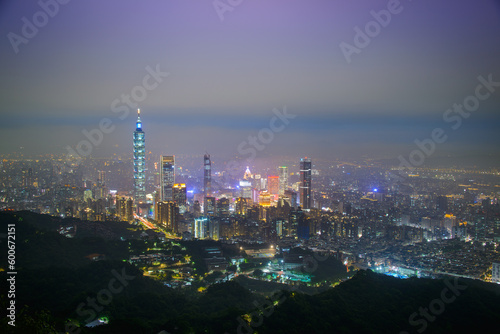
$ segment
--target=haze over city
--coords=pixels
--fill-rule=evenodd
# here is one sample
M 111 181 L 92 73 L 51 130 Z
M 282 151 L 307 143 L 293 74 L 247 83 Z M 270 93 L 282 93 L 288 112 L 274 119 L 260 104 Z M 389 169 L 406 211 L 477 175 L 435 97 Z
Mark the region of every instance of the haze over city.
M 42 8 L 35 2 L 4 1 L 0 6 L 0 29 L 5 37 L 1 43 L 1 152 L 6 153 L 18 152 L 21 146 L 26 154 L 66 153 L 66 145 L 74 147 L 85 137 L 81 131 L 97 128 L 102 118 L 110 118 L 115 127 L 93 151 L 94 156 L 130 153 L 135 107 L 123 121 L 112 109 L 112 102 L 142 83 L 147 66 L 170 74 L 140 102 L 134 101 L 143 111 L 142 118 L 148 129 L 148 150 L 158 154 L 211 153 L 215 156 L 231 157 L 238 154 L 237 145 L 269 124 L 273 109 L 287 107 L 289 113 L 298 116 L 259 153 L 259 158 L 276 155 L 342 157 L 358 158 L 364 156 L 396 160 L 399 154 L 408 155 L 415 147 L 414 140 L 429 138 L 434 127 L 443 128 L 448 136 L 446 142 L 438 146 L 432 158 L 452 156 L 487 156 L 497 152 L 500 95 L 494 92 L 456 131 L 442 118 L 445 111 L 475 92 L 479 77 L 491 75 L 494 82 L 500 81 L 498 61 L 500 57 L 500 4 L 496 1 L 401 1 L 397 11 L 365 47 L 347 57 L 340 46 L 342 42 L 355 46 L 356 26 L 365 32 L 365 25 L 375 19 L 370 12 L 387 9 L 388 1 L 244 1 L 232 10 L 217 11 L 212 2 L 90 1 L 61 4 L 57 13 L 26 42 L 15 44 L 6 36 L 10 32 L 22 37 L 23 16 L 31 20 Z

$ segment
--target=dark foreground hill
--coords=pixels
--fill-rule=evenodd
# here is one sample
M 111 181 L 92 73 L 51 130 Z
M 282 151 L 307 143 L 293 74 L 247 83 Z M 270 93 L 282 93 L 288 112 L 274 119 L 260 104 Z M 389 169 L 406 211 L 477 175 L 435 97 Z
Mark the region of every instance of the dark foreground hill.
M 284 301 L 269 317 L 264 317 L 264 323 L 257 329 L 259 334 L 264 333 L 421 333 L 473 333 L 480 328 L 494 328 L 500 326 L 500 286 L 478 281 L 452 278 L 437 280 L 412 278 L 404 280 L 374 273 L 370 271 L 358 271 L 354 277 L 335 288 L 314 296 L 292 293 L 288 293 L 283 297 Z
M 193 333 L 377 333 L 463 333 L 477 332 L 478 327 L 485 329 L 500 325 L 500 286 L 483 282 L 450 278 L 446 280 L 416 279 L 402 280 L 365 271 L 359 271 L 350 279 L 337 287 L 315 295 L 309 295 L 294 291 L 282 291 L 267 299 L 252 293 L 235 281 L 213 285 L 202 293 L 188 289 L 173 290 L 143 275 L 141 271 L 121 260 L 127 255 L 117 241 L 94 238 L 71 239 L 43 230 L 25 220 L 36 219 L 36 215 L 16 223 L 16 237 L 19 269 L 16 279 L 16 328 L 9 326 L 4 315 L 0 321 L 0 333 L 48 333 L 61 332 L 84 333 L 158 333 L 164 330 L 170 334 Z M 7 293 L 9 289 L 6 270 L 0 273 L 0 307 L 5 311 L 8 306 Z M 95 262 L 89 260 L 83 256 L 96 247 L 106 252 L 108 260 Z M 108 325 L 88 329 L 80 325 L 105 315 L 110 321 Z M 13 215 L 9 214 L 1 214 L 0 227 L 4 232 Z M 0 241 L 2 252 L 6 255 L 5 238 Z M 72 327 L 72 322 L 81 327 Z M 5 269 L 5 258 L 1 265 Z

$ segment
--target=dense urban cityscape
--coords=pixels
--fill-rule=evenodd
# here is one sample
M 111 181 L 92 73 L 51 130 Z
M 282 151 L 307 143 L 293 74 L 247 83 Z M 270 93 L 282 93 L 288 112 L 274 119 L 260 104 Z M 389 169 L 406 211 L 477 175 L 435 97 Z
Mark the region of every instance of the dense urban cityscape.
M 0 306 L 6 314 L 0 318 L 0 333 L 79 334 L 199 334 L 454 333 L 498 332 L 500 321 L 500 66 L 500 4 L 496 1 L 328 0 L 92 1 L 44 0 L 28 1 L 0 1 L 0 115 Z
M 434 277 L 444 274 L 496 282 L 500 282 L 498 274 L 499 257 L 497 248 L 500 241 L 500 204 L 498 200 L 500 174 L 497 170 L 420 168 L 408 169 L 368 160 L 356 162 L 331 162 L 305 158 L 298 161 L 253 172 L 249 165 L 233 175 L 224 169 L 224 161 L 212 169 L 211 154 L 181 157 L 146 154 L 145 134 L 139 113 L 133 137 L 133 156 L 77 160 L 68 156 L 27 159 L 20 156 L 2 159 L 2 181 L 1 205 L 3 210 L 18 211 L 23 210 L 92 222 L 125 221 L 159 233 L 163 239 L 201 240 L 208 239 L 234 244 L 249 244 L 261 252 L 251 252 L 254 257 L 274 259 L 276 254 L 283 254 L 291 248 L 302 247 L 324 253 L 334 253 L 341 257 L 347 267 L 371 268 L 378 272 L 405 277 L 412 275 Z M 77 229 L 69 225 L 59 231 L 69 237 Z M 222 270 L 231 264 L 217 259 Z M 139 254 L 131 254 L 130 261 L 137 262 Z M 193 168 L 179 165 L 179 159 Z M 276 268 L 282 268 L 277 261 Z
M 371 159 L 355 161 L 329 161 L 318 158 L 283 159 L 282 164 L 255 170 L 251 160 L 219 161 L 208 153 L 188 156 L 156 155 L 147 150 L 146 131 L 138 111 L 132 143 L 132 154 L 107 158 L 82 157 L 73 155 L 26 157 L 21 153 L 3 156 L 0 167 L 1 196 L 0 207 L 5 213 L 30 212 L 59 218 L 50 228 L 66 238 L 96 236 L 128 242 L 128 256 L 124 259 L 148 277 L 172 289 L 193 289 L 202 295 L 210 285 L 237 280 L 242 286 L 272 298 L 268 287 L 255 287 L 251 281 L 267 282 L 309 293 L 317 293 L 337 286 L 358 271 L 369 270 L 401 279 L 413 277 L 436 279 L 450 277 L 471 279 L 500 284 L 500 204 L 498 200 L 500 173 L 497 169 L 409 168 Z M 67 319 L 64 330 L 99 327 L 109 323 L 109 316 L 90 311 L 93 315 L 77 323 Z M 91 262 L 113 258 L 111 254 L 95 252 L 85 255 Z M 245 328 L 250 334 L 255 323 L 251 315 L 244 327 L 238 327 L 238 334 Z M 120 228 L 111 227 L 113 223 L 122 224 Z M 80 317 L 85 313 L 77 310 Z

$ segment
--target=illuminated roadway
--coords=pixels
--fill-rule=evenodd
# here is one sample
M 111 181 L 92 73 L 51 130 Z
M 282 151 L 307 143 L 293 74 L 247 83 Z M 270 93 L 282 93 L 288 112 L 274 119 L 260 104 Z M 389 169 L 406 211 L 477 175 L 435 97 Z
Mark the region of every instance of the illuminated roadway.
M 141 222 L 146 228 L 151 229 L 157 229 L 157 227 L 153 224 L 148 221 L 142 217 L 141 217 L 136 214 L 134 214 L 134 218 L 135 218 L 141 221 Z
M 177 236 L 172 234 L 172 233 L 166 231 L 160 227 L 157 226 L 150 222 L 144 218 L 139 216 L 136 214 L 134 214 L 134 218 L 138 219 L 146 228 L 151 229 L 159 230 L 164 233 L 167 238 L 172 239 L 181 239 L 181 237 L 177 237 Z

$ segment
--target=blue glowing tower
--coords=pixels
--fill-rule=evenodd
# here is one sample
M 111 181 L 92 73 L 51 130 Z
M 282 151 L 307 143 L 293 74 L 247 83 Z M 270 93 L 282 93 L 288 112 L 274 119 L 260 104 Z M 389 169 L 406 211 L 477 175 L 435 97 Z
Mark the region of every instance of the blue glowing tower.
M 140 117 L 140 109 L 138 109 L 138 116 L 136 124 L 136 129 L 133 134 L 133 151 L 134 174 L 134 196 L 136 203 L 144 202 L 146 200 L 145 169 L 145 134 L 142 128 L 142 123 Z

